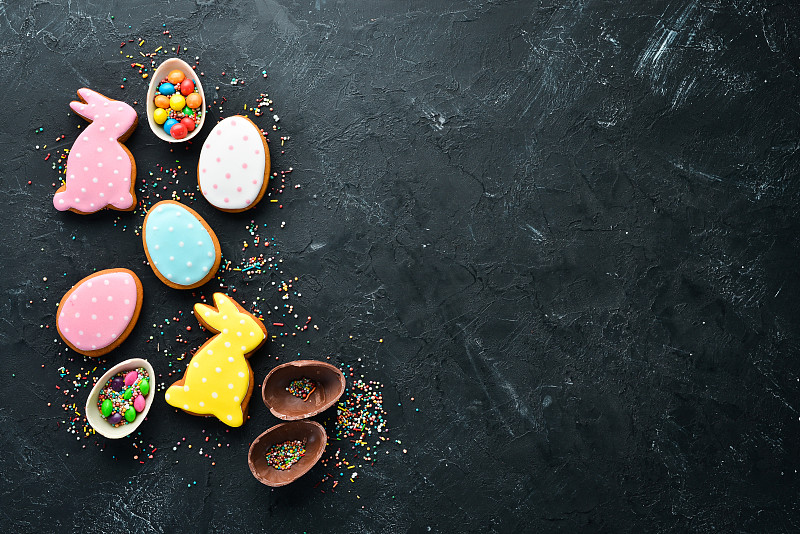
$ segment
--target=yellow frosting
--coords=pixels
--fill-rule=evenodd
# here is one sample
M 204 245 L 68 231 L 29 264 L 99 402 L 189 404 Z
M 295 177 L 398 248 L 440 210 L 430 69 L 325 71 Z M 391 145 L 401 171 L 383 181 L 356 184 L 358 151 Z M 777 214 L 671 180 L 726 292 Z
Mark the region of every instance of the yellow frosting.
M 196 351 L 189 363 L 182 386 L 172 385 L 166 390 L 165 397 L 168 404 L 193 413 L 214 416 L 227 425 L 235 427 L 241 426 L 244 421 L 242 403 L 249 389 L 250 367 L 245 355 L 259 347 L 266 337 L 259 320 L 252 315 L 241 310 L 225 294 L 215 293 L 213 297 L 217 309 L 199 303 L 194 306 L 197 317 L 217 334 Z

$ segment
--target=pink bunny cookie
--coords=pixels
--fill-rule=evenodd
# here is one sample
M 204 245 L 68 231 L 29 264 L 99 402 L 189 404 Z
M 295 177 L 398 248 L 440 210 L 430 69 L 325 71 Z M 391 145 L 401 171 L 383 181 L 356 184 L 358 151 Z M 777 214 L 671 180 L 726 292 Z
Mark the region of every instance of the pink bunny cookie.
M 130 211 L 136 208 L 135 185 L 136 168 L 133 156 L 123 144 L 137 126 L 138 118 L 136 111 L 126 103 L 110 99 L 88 88 L 82 88 L 77 91 L 81 101 L 70 102 L 71 109 L 90 123 L 78 137 L 69 153 L 66 170 L 67 182 L 55 194 L 53 201 L 55 208 L 60 211 L 68 210 L 81 214 L 93 213 L 107 207 L 121 211 Z

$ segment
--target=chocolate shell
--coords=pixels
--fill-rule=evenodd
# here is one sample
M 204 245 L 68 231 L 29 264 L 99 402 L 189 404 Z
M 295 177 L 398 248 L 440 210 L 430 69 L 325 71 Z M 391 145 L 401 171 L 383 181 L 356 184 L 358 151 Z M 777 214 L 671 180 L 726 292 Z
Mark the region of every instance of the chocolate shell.
M 313 421 L 294 421 L 279 424 L 270 428 L 255 439 L 250 447 L 248 455 L 248 463 L 251 471 L 256 479 L 267 486 L 278 487 L 286 485 L 296 480 L 309 471 L 320 459 L 324 451 L 327 440 L 327 435 L 324 429 L 320 424 Z M 290 440 L 305 440 L 306 451 L 304 456 L 287 470 L 278 470 L 267 464 L 266 453 L 272 446 Z
M 299 360 L 276 366 L 266 377 L 262 386 L 262 397 L 265 404 L 270 410 L 272 414 L 281 419 L 291 421 L 311 417 L 325 411 L 336 403 L 345 390 L 345 377 L 338 368 L 330 364 L 314 360 Z M 286 390 L 290 383 L 304 377 L 316 381 L 316 387 L 305 401 Z

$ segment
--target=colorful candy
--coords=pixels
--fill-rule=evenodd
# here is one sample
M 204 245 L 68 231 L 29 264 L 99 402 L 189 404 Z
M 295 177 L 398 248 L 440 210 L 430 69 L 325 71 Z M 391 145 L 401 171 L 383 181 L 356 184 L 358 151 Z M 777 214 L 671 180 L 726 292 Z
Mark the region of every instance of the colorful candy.
M 199 125 L 202 117 L 203 96 L 199 93 L 194 81 L 181 70 L 176 69 L 170 72 L 167 77 L 159 81 L 156 94 L 153 101 L 156 108 L 153 112 L 153 120 L 156 124 L 161 125 L 166 133 L 175 139 L 183 139 Z
M 181 124 L 186 127 L 187 131 L 190 132 L 194 130 L 196 125 L 194 121 L 189 117 L 183 117 L 185 118 L 181 119 L 180 124 Z
M 115 427 L 133 422 L 136 418 L 146 407 L 146 398 L 150 391 L 149 377 L 147 372 L 143 367 L 138 369 L 119 373 L 107 381 L 105 385 L 99 394 L 97 406 L 100 412 L 110 425 Z
M 296 397 L 300 398 L 304 401 L 308 400 L 311 394 L 316 388 L 316 382 L 306 377 L 292 381 L 286 389 L 289 393 Z
M 168 118 L 165 122 L 163 126 L 164 129 L 167 134 L 171 134 L 171 130 L 174 125 L 178 124 L 177 120 L 173 118 Z
M 155 95 L 154 102 L 157 108 L 161 108 L 166 109 L 170 107 L 170 98 L 162 94 Z
M 163 125 L 169 117 L 169 114 L 166 109 L 159 107 L 154 111 L 154 120 L 158 125 Z
M 187 136 L 188 131 L 185 125 L 180 122 L 172 126 L 169 133 L 173 138 L 178 139 L 182 139 Z
M 181 71 L 176 69 L 171 71 L 168 75 L 167 80 L 172 84 L 181 84 L 185 78 L 185 74 Z
M 298 440 L 290 440 L 272 446 L 267 452 L 266 457 L 267 464 L 278 470 L 288 470 L 305 455 L 306 449 L 304 441 Z
M 173 110 L 177 111 L 181 111 L 185 106 L 185 98 L 181 95 L 176 93 L 170 97 L 170 106 Z
M 193 81 L 189 79 L 184 79 L 180 84 L 180 92 L 183 96 L 187 96 L 192 93 L 193 93 L 195 89 L 195 85 Z
M 202 104 L 202 96 L 197 93 L 192 93 L 186 97 L 186 104 L 189 108 L 194 109 L 200 108 Z

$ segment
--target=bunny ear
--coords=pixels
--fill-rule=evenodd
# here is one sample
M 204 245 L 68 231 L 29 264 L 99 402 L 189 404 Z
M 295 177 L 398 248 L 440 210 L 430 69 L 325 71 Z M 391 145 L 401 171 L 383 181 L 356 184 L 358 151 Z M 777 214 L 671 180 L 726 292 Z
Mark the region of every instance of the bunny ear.
M 71 109 L 76 113 L 82 117 L 92 119 L 89 113 L 89 107 L 86 103 L 76 101 L 72 101 L 70 104 Z
M 218 311 L 212 307 L 205 304 L 199 303 L 194 304 L 194 310 L 195 314 L 199 321 L 212 328 L 214 328 L 214 324 L 220 315 Z
M 233 302 L 230 298 L 225 295 L 221 293 L 214 293 L 214 298 L 215 304 L 220 314 L 229 315 L 233 316 L 241 313 L 239 309 Z

